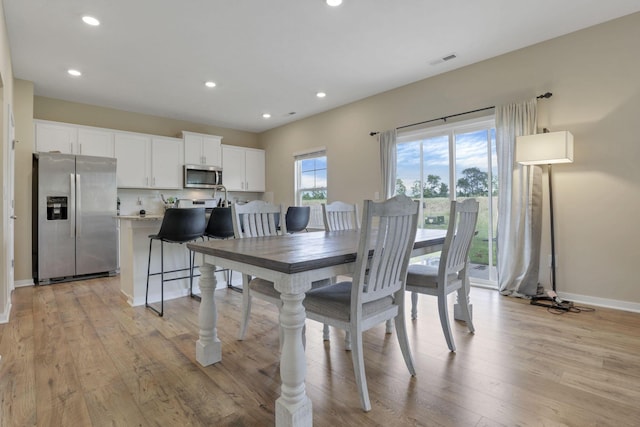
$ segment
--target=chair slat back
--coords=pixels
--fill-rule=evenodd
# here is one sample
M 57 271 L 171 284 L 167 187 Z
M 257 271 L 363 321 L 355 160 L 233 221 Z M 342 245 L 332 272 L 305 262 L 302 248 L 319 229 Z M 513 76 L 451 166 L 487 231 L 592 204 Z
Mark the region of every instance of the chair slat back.
M 398 195 L 384 202 L 377 203 L 369 200 L 365 200 L 360 238 L 352 289 L 352 315 L 356 315 L 355 310 L 364 303 L 390 296 L 400 291 L 404 292 L 407 269 L 416 234 L 419 207 L 418 203 L 403 195 Z
M 439 269 L 439 277 L 445 277 L 450 274 L 458 273 L 465 268 L 467 261 L 478 218 L 479 204 L 475 199 L 468 199 L 461 202 L 452 201 L 451 203 L 449 224 L 445 241 L 441 255 Z
M 258 237 L 280 235 L 287 232 L 281 205 L 276 205 L 257 200 L 241 205 L 236 204 L 232 205 L 232 211 L 234 235 L 236 238 L 249 237 Z M 280 230 L 277 229 L 280 225 Z
M 322 204 L 323 217 L 325 229 L 327 231 L 357 230 L 360 229 L 359 218 L 357 204 L 349 204 L 339 201 L 328 204 Z

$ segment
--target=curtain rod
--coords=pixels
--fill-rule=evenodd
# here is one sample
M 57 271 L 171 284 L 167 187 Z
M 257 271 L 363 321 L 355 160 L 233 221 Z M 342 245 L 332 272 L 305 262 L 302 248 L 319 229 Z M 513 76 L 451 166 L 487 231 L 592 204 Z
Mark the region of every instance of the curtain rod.
M 395 129 L 397 130 L 418 125 L 432 122 L 442 120 L 446 122 L 447 119 L 454 117 L 470 114 L 495 108 L 495 106 L 491 106 L 482 108 L 455 114 L 445 116 L 438 118 L 428 120 L 410 124 L 401 126 Z M 552 96 L 552 92 L 547 92 L 543 94 L 536 97 L 538 100 L 543 98 L 547 99 Z M 379 134 L 379 131 L 373 131 L 368 135 L 373 136 Z

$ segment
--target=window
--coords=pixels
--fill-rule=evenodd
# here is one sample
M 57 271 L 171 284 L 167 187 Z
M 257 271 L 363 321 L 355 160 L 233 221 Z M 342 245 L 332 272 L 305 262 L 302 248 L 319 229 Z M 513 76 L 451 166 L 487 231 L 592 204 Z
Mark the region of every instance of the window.
M 495 141 L 495 124 L 493 119 L 482 118 L 424 129 L 398 133 L 396 193 L 403 193 L 412 198 L 419 201 L 422 209 L 420 227 L 446 229 L 448 222 L 450 200 L 461 200 L 472 197 L 480 201 L 480 209 L 477 227 L 477 234 L 474 238 L 470 252 L 471 267 L 469 273 L 474 283 L 496 286 L 497 280 L 496 264 L 497 260 L 496 240 L 497 226 L 497 159 Z M 438 266 L 439 254 L 431 254 L 424 257 L 423 262 L 433 266 Z
M 295 162 L 295 172 L 296 176 L 295 183 L 295 203 L 299 206 L 311 206 L 311 212 L 309 224 L 309 228 L 323 228 L 321 204 L 326 203 L 327 197 L 327 159 L 325 150 L 323 149 L 294 156 Z

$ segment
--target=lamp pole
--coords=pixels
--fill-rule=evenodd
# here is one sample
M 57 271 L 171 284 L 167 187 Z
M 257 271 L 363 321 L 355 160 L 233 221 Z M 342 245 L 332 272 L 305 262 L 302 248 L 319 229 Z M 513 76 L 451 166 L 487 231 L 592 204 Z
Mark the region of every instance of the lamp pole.
M 548 181 L 549 201 L 550 223 L 550 232 L 551 254 L 551 266 L 552 280 L 551 282 L 553 291 L 556 292 L 556 270 L 555 249 L 554 226 L 553 201 L 552 178 L 552 165 L 548 163 Z

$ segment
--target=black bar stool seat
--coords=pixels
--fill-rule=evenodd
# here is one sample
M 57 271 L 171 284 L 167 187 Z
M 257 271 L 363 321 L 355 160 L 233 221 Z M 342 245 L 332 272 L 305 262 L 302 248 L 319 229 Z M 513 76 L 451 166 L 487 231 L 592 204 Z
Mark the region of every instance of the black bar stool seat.
M 303 231 L 306 231 L 310 218 L 310 206 L 289 206 L 287 210 L 285 215 L 287 232 L 291 233 Z
M 208 239 L 224 239 L 233 238 L 234 234 L 232 218 L 231 207 L 217 207 L 212 209 L 204 234 Z M 241 291 L 240 288 L 233 287 L 231 283 L 232 279 L 232 271 L 224 268 L 223 269 L 215 270 L 215 272 L 226 272 L 227 287 L 236 290 Z M 199 300 L 201 296 L 191 293 L 191 297 Z
M 189 249 L 189 268 L 164 271 L 164 243 L 177 244 L 181 244 L 194 241 L 203 237 L 206 226 L 205 208 L 169 208 L 165 212 L 159 232 L 153 235 L 149 235 L 150 242 L 149 247 L 148 271 L 147 278 L 145 300 L 145 306 L 151 309 L 160 316 L 163 316 L 164 288 L 164 282 L 189 278 L 190 280 L 190 289 L 192 289 L 195 254 Z M 161 288 L 160 311 L 148 303 L 149 283 L 149 278 L 156 275 L 161 275 Z M 156 273 L 151 273 L 150 269 L 153 240 L 159 240 L 161 244 L 161 271 Z M 165 274 L 182 272 L 181 271 L 189 271 L 189 276 L 174 277 L 165 279 Z

